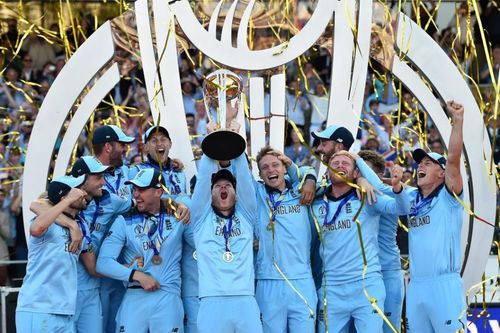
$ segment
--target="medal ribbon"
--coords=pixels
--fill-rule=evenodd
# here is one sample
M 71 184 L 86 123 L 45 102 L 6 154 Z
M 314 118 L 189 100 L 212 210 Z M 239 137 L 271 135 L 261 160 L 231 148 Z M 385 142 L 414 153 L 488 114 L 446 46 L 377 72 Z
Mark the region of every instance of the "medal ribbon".
M 416 203 L 416 205 L 411 207 L 409 215 L 410 217 L 414 217 L 419 214 L 418 213 L 418 212 L 432 201 L 433 197 L 431 197 L 423 198 L 423 201 L 420 194 L 421 193 L 417 194 Z
M 164 214 L 163 211 L 160 215 L 158 225 L 156 228 L 151 228 L 147 218 L 144 229 L 152 248 L 154 255 L 159 255 L 160 247 L 161 249 L 163 229 L 164 219 Z M 153 241 L 152 237 L 156 232 L 158 230 L 158 234 L 157 236 Z M 157 222 L 153 222 L 154 225 Z
M 83 237 L 85 238 L 89 246 L 92 242 L 92 240 L 90 236 L 90 231 L 88 234 L 87 231 L 85 220 L 83 217 L 83 213 L 82 215 L 81 211 L 77 219 L 76 220 L 79 225 L 82 232 Z
M 229 238 L 232 230 L 233 224 L 233 215 L 230 216 L 228 222 L 224 224 L 223 229 L 223 234 L 225 241 L 225 248 L 226 252 L 230 252 L 229 245 Z
M 277 209 L 286 196 L 286 193 L 282 193 L 279 197 L 277 201 L 275 201 L 273 193 L 269 192 L 271 193 L 268 193 L 269 201 L 268 199 L 268 204 L 270 208 L 270 219 L 269 226 L 272 233 L 273 242 L 274 242 L 275 228 L 275 224 L 277 212 Z
M 171 188 L 171 194 L 176 195 L 182 192 L 182 191 L 179 184 L 175 181 L 173 173 L 173 167 L 171 164 L 169 167 L 162 170 L 160 166 L 152 163 L 149 163 L 150 166 L 161 173 L 164 171 L 167 173 L 169 181 L 173 188 Z
M 331 220 L 329 221 L 328 222 L 329 207 L 328 200 L 326 194 L 323 197 L 323 201 L 325 202 L 325 206 L 326 212 L 324 220 L 324 225 L 330 225 L 335 222 L 335 221 L 340 213 L 342 208 L 346 205 L 349 200 L 355 196 L 355 192 L 351 192 L 350 194 L 341 201 L 334 214 Z
M 104 178 L 106 187 L 114 194 L 118 194 L 118 191 L 120 187 L 121 179 L 122 175 L 120 172 L 117 177 L 117 179 L 114 187 L 110 184 L 106 178 L 106 177 Z

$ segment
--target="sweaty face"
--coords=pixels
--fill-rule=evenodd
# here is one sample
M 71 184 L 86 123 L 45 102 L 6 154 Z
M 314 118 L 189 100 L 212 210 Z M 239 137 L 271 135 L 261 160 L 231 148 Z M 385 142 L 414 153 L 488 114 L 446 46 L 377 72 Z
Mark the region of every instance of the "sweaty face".
M 340 175 L 352 183 L 357 173 L 354 161 L 350 158 L 344 155 L 337 155 L 331 159 L 329 164 L 332 169 L 336 171 L 336 173 L 331 170 L 329 172 L 329 176 L 333 184 L 342 184 L 346 181 L 340 177 Z
M 428 157 L 424 157 L 418 165 L 417 172 L 417 185 L 421 187 L 424 186 L 430 186 L 437 185 L 441 184 L 444 180 L 445 172 L 440 166 L 440 165 L 436 163 Z
M 85 182 L 82 187 L 82 188 L 87 194 L 86 199 L 91 201 L 92 197 L 98 197 L 102 196 L 102 188 L 105 184 L 104 179 L 104 175 L 102 174 L 89 174 L 86 178 Z
M 266 185 L 270 186 L 272 188 L 281 190 L 285 183 L 284 174 L 285 176 L 285 166 L 276 156 L 268 154 L 262 157 L 259 163 L 260 176 Z
M 110 153 L 110 158 L 109 156 L 110 161 L 110 165 L 114 167 L 121 167 L 123 164 L 123 158 L 125 154 L 127 148 L 125 143 L 119 142 L 111 142 L 112 150 Z
M 226 180 L 222 179 L 217 181 L 214 185 L 212 189 L 212 203 L 218 210 L 223 211 L 231 210 L 234 206 L 236 201 L 236 195 L 235 190 L 232 184 Z
M 148 140 L 146 144 L 146 149 L 149 154 L 155 161 L 163 163 L 167 161 L 168 157 L 172 144 L 170 140 L 162 133 L 158 131 L 153 133 Z
M 134 185 L 134 198 L 136 201 L 136 207 L 139 212 L 144 213 L 156 213 L 156 209 L 160 206 L 160 198 L 162 194 L 162 190 L 155 188 L 140 188 Z

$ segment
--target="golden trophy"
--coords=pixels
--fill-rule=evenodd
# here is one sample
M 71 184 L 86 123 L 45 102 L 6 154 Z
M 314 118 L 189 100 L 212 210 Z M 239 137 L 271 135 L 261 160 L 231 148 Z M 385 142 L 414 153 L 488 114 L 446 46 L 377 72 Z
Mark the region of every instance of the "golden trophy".
M 237 132 L 229 129 L 229 126 L 236 116 L 241 103 L 242 86 L 240 77 L 236 74 L 228 70 L 221 69 L 207 75 L 203 84 L 203 96 L 208 118 L 210 122 L 214 122 L 218 124 L 218 129 L 206 136 L 202 142 L 201 147 L 204 154 L 215 160 L 230 160 L 235 158 L 242 154 L 246 148 L 246 143 L 244 138 Z

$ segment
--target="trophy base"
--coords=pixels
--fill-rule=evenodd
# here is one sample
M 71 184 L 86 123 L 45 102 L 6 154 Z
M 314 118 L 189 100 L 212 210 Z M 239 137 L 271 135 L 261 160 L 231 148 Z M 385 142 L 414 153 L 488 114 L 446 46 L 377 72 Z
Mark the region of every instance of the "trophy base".
M 203 153 L 212 159 L 219 161 L 231 160 L 241 155 L 246 150 L 246 142 L 242 136 L 235 132 L 227 130 L 218 130 L 207 135 L 202 142 L 201 146 Z

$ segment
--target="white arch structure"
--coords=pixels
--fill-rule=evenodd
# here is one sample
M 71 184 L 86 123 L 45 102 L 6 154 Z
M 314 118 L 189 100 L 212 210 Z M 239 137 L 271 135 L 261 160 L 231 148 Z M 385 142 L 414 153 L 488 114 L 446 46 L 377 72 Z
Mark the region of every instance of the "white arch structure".
M 174 23 L 178 23 L 188 38 L 201 52 L 225 66 L 252 71 L 277 67 L 297 58 L 314 44 L 334 17 L 334 48 L 328 117 L 327 122 L 342 125 L 356 133 L 360 114 L 368 65 L 371 30 L 372 2 L 368 0 L 350 1 L 318 0 L 314 13 L 304 28 L 286 43 L 266 50 L 252 51 L 246 46 L 248 22 L 255 1 L 251 0 L 243 14 L 235 48 L 231 43 L 232 20 L 238 0 L 234 1 L 225 19 L 220 40 L 216 39 L 216 24 L 220 6 L 215 9 L 207 31 L 198 22 L 187 0 L 173 1 L 151 0 L 153 12 L 149 12 L 148 0 L 139 0 L 134 4 L 142 63 L 153 117 L 169 130 L 173 141 L 172 155 L 180 158 L 185 162 L 188 177 L 196 172 L 190 145 L 188 132 L 185 121 L 177 59 Z M 430 37 L 405 15 L 399 13 L 396 48 L 406 57 L 403 61 L 397 55 L 388 69 L 414 94 L 433 120 L 446 142 L 451 130 L 448 119 L 439 101 L 420 77 L 425 76 L 443 100 L 456 99 L 465 105 L 464 159 L 469 168 L 463 167 L 466 200 L 477 214 L 488 221 L 495 221 L 495 180 L 488 170 L 491 148 L 481 114 L 470 90 L 453 63 Z M 110 23 L 106 22 L 79 48 L 57 77 L 42 106 L 34 126 L 25 163 L 23 187 L 23 205 L 26 231 L 32 216 L 28 206 L 45 188 L 55 142 L 68 114 L 89 83 L 93 83 L 73 117 L 66 133 L 55 163 L 54 177 L 64 174 L 78 136 L 99 102 L 120 81 L 117 64 L 113 63 L 114 47 Z M 494 228 L 473 220 L 465 213 L 462 235 L 463 275 L 466 288 L 478 282 L 485 267 Z M 271 114 L 285 115 L 285 76 L 279 73 L 271 79 Z M 250 82 L 251 117 L 262 117 L 264 113 L 263 78 L 251 77 Z M 274 147 L 283 149 L 284 117 L 273 117 L 270 123 L 270 137 Z M 265 144 L 264 121 L 251 121 L 252 153 Z M 420 72 L 415 72 L 405 61 L 411 62 Z M 156 37 L 157 45 L 153 44 L 152 31 Z M 355 18 L 356 8 L 360 11 Z

